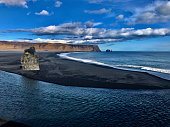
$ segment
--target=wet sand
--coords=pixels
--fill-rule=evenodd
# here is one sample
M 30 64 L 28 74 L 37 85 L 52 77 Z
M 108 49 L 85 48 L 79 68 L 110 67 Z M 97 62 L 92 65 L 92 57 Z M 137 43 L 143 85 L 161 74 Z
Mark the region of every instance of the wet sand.
M 58 53 L 51 52 L 47 52 L 45 53 L 39 53 L 40 61 L 39 59 L 40 65 L 40 71 L 23 71 L 20 66 L 20 58 L 22 54 L 23 53 L 0 53 L 0 70 L 1 70 L 14 73 L 19 74 L 32 79 L 53 83 L 61 85 L 70 86 L 88 87 L 99 88 L 123 89 L 170 89 L 170 81 L 168 80 L 162 79 L 160 78 L 144 72 L 139 72 L 117 69 L 116 69 L 109 67 L 99 65 L 89 64 L 79 62 L 61 58 L 55 54 L 57 54 Z

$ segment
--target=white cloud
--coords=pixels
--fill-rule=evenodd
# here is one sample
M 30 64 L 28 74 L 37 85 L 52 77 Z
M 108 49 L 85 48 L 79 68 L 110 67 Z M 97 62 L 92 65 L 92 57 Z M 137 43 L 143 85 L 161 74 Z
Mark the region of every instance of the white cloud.
M 120 2 L 118 3 L 123 2 L 128 2 L 133 0 L 88 0 L 89 3 L 95 4 L 99 4 L 105 2 Z
M 116 19 L 121 20 L 124 18 L 124 15 L 118 15 L 116 18 Z
M 38 0 L 0 0 L 0 4 L 5 4 L 7 6 L 18 6 L 26 8 L 28 8 L 27 2 L 31 1 L 35 2 Z
M 31 13 L 32 12 L 28 12 L 27 15 L 30 15 Z
M 56 1 L 55 3 L 55 7 L 60 7 L 62 4 L 62 2 L 60 1 Z
M 28 0 L 0 0 L 0 4 L 5 4 L 7 6 L 20 6 L 26 8 L 28 8 L 27 3 Z
M 157 1 L 152 4 L 142 8 L 137 8 L 134 12 L 134 13 L 131 17 L 126 19 L 125 21 L 126 21 L 130 24 L 143 24 L 147 23 L 148 24 L 152 24 L 162 22 L 168 22 L 170 18 L 170 1 L 167 2 L 163 1 Z
M 155 9 L 158 14 L 166 16 L 166 15 L 170 15 L 170 1 L 168 2 L 167 2 L 163 4 Z
M 86 27 L 88 28 L 92 28 L 94 24 L 92 21 L 88 21 L 86 22 L 85 23 Z
M 96 24 L 95 22 L 93 26 L 98 26 L 104 23 L 101 22 L 96 22 Z
M 49 16 L 50 14 L 48 11 L 44 10 L 42 10 L 42 11 L 38 13 L 39 12 L 34 13 L 37 15 L 42 15 Z
M 89 3 L 99 3 L 103 2 L 103 0 L 89 0 Z
M 101 22 L 96 22 L 89 21 L 85 22 L 85 24 L 87 28 L 91 28 L 95 26 L 101 25 L 103 23 Z
M 111 9 L 107 9 L 103 8 L 99 10 L 87 10 L 83 11 L 86 13 L 93 14 L 102 14 L 111 12 Z
M 101 43 L 114 42 L 138 39 L 143 39 L 155 37 L 164 36 L 170 36 L 170 29 L 166 28 L 152 29 L 153 28 L 140 29 L 136 30 L 133 28 L 112 29 L 96 28 L 92 28 L 92 24 L 90 27 L 86 27 L 89 22 L 87 23 L 86 21 L 86 26 L 81 24 L 82 23 L 78 22 L 76 23 L 67 23 L 55 26 L 42 27 L 33 29 L 17 29 L 5 31 L 3 32 L 30 32 L 35 35 L 41 36 L 46 35 L 66 35 L 70 37 L 71 35 L 71 38 L 67 38 L 61 39 L 68 43 Z
M 37 43 L 67 43 L 71 41 L 69 39 L 69 41 L 61 39 L 46 39 L 36 38 L 38 39 L 35 39 L 31 40 L 33 39 L 29 40 L 31 39 L 17 40 L 19 42 L 24 42 Z M 15 41 L 16 41 L 16 40 L 15 39 Z

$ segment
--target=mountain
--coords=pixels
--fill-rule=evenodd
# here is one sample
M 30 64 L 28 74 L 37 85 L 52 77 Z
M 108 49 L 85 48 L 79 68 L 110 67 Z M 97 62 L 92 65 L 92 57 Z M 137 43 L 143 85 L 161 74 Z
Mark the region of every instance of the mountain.
M 36 43 L 20 42 L 14 42 L 4 41 L 0 41 L 0 51 L 24 51 L 25 49 L 29 49 L 31 47 L 35 47 L 36 51 L 100 51 L 99 47 L 96 45 L 83 45 L 69 44 L 53 43 Z

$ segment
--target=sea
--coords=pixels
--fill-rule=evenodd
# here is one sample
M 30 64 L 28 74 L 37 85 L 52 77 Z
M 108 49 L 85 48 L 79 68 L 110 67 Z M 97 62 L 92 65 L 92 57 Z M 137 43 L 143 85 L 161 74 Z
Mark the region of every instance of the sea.
M 170 52 L 146 52 L 128 51 L 115 51 L 111 52 L 83 52 L 63 53 L 58 55 L 63 58 L 64 58 L 78 61 L 86 63 L 96 64 L 116 68 L 127 70 L 136 71 L 147 72 L 154 75 L 158 76 L 165 79 L 170 80 Z
M 136 90 L 114 89 L 94 88 L 90 88 L 70 86 L 64 86 L 30 79 L 16 74 L 0 71 L 0 118 L 11 120 L 23 123 L 32 127 L 102 127 L 169 127 L 170 123 L 170 90 Z M 61 57 L 67 58 L 89 63 L 118 67 L 118 65 L 122 65 L 123 69 L 135 69 L 135 71 L 148 71 L 141 68 L 135 68 L 130 65 L 154 68 L 154 73 L 168 74 L 161 71 L 167 72 L 169 67 L 168 62 L 170 60 L 168 57 L 168 53 L 147 53 L 117 52 L 80 52 L 78 53 L 70 53 L 60 54 Z M 129 67 L 123 67 L 125 65 L 131 66 Z

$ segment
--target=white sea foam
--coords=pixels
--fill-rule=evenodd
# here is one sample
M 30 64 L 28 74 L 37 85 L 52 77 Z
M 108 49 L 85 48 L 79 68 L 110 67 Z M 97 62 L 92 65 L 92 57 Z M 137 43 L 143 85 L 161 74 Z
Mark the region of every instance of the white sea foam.
M 134 68 L 144 70 L 157 72 L 170 74 L 170 70 L 169 69 L 165 69 L 155 68 L 142 66 L 132 65 L 113 65 L 119 67 L 123 67 Z
M 71 54 L 69 53 L 62 53 L 57 55 L 61 56 L 60 57 L 68 59 L 82 62 L 87 63 L 91 63 L 99 65 L 107 66 L 111 66 L 110 65 L 99 62 L 93 60 L 85 59 L 76 58 L 68 56 L 68 54 Z
M 165 69 L 155 68 L 143 66 L 133 65 L 119 64 L 121 65 L 111 65 L 99 62 L 93 60 L 85 59 L 76 58 L 68 56 L 68 54 L 71 54 L 69 53 L 62 53 L 57 55 L 61 56 L 60 57 L 68 59 L 82 62 L 86 63 L 90 63 L 99 65 L 112 67 L 119 68 L 119 67 L 122 68 L 122 67 L 127 68 L 131 68 L 143 70 L 148 71 L 150 71 L 162 73 L 170 74 L 170 70 L 169 69 Z

